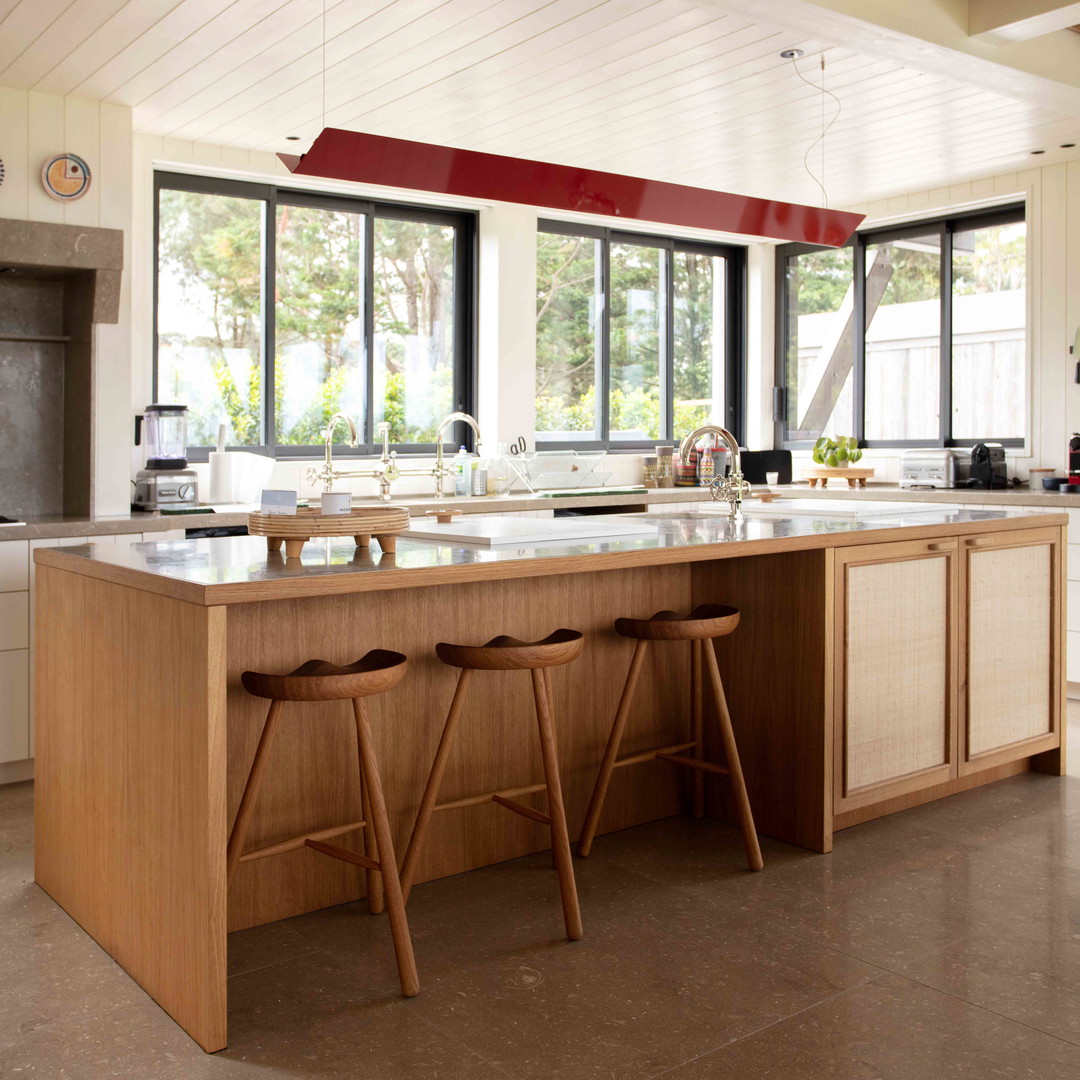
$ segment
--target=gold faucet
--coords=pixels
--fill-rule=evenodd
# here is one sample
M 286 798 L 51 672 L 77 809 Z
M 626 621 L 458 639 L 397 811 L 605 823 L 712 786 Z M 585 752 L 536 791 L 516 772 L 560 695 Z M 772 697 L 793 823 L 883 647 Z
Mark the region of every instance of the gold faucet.
M 380 489 L 379 499 L 388 503 L 391 498 L 391 482 L 401 474 L 396 463 L 396 451 L 389 452 L 389 422 L 381 422 L 376 426 L 382 441 L 382 452 L 379 464 L 365 470 L 336 470 L 333 465 L 332 454 L 335 428 L 339 422 L 344 422 L 350 431 L 350 447 L 356 447 L 358 443 L 357 429 L 352 419 L 344 413 L 336 413 L 330 419 L 326 428 L 324 441 L 325 447 L 324 464 L 321 470 L 310 468 L 307 475 L 309 483 L 322 483 L 324 492 L 332 492 L 334 480 L 350 477 L 372 477 L 379 481 Z
M 750 493 L 751 487 L 745 480 L 741 468 L 741 455 L 737 440 L 727 429 L 713 425 L 705 425 L 688 434 L 681 442 L 679 452 L 681 461 L 686 462 L 692 450 L 701 437 L 708 434 L 716 435 L 725 443 L 731 455 L 731 467 L 727 476 L 714 479 L 710 485 L 713 500 L 728 502 L 731 517 L 737 520 L 742 516 L 742 499 Z
M 453 473 L 452 468 L 444 466 L 443 443 L 443 438 L 446 428 L 455 422 L 460 421 L 470 425 L 476 436 L 476 447 L 478 451 L 483 441 L 477 420 L 469 414 L 461 411 L 456 411 L 447 415 L 439 425 L 436 436 L 436 464 L 433 471 L 435 479 L 435 497 L 443 497 L 443 481 Z

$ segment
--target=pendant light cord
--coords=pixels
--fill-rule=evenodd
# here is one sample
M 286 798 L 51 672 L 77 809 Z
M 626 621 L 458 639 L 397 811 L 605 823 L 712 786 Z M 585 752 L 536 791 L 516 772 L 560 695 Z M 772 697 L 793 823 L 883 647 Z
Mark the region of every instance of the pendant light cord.
M 823 54 L 820 58 L 821 80 L 820 84 L 815 84 L 804 76 L 799 67 L 795 56 L 790 59 L 796 74 L 806 85 L 819 92 L 821 96 L 821 121 L 820 134 L 806 149 L 803 160 L 804 169 L 821 190 L 824 208 L 829 208 L 828 196 L 825 184 L 825 138 L 840 116 L 842 109 L 842 104 L 839 98 L 825 87 L 825 59 Z M 808 161 L 815 147 L 820 146 L 821 154 L 820 179 L 812 170 Z M 836 107 L 832 117 L 826 124 L 826 97 L 831 98 Z

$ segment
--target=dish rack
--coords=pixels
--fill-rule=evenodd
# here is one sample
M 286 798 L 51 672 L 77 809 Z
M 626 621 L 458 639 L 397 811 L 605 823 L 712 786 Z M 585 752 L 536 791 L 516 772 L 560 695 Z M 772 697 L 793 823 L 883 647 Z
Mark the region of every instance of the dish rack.
M 610 479 L 612 472 L 596 471 L 606 454 L 604 450 L 586 451 L 563 450 L 525 452 L 508 458 L 517 476 L 531 492 L 558 490 L 569 490 L 584 487 L 601 487 Z

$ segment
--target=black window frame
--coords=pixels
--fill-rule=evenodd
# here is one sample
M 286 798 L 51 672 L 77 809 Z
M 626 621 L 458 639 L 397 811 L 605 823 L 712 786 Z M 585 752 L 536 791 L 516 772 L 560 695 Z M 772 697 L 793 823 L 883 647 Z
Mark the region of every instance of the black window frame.
M 674 433 L 674 336 L 673 332 L 674 292 L 673 255 L 678 252 L 724 257 L 727 261 L 725 280 L 725 425 L 741 444 L 745 426 L 747 256 L 744 246 L 701 241 L 555 220 L 539 219 L 536 232 L 586 237 L 602 241 L 602 250 L 600 279 L 602 283 L 599 371 L 597 397 L 603 404 L 600 439 L 546 439 L 540 431 L 534 431 L 536 449 L 541 450 L 567 450 L 571 449 L 640 452 L 681 438 L 689 432 Z M 665 377 L 660 387 L 663 425 L 662 433 L 653 440 L 610 439 L 610 246 L 613 242 L 660 248 L 668 252 L 665 280 L 667 323 L 663 336 L 664 344 L 663 368 Z
M 952 366 L 953 234 L 974 229 L 1027 221 L 1026 203 L 1012 203 L 1001 206 L 960 212 L 891 226 L 857 231 L 841 250 L 852 249 L 854 293 L 853 319 L 862 332 L 854 334 L 853 381 L 853 433 L 862 447 L 869 449 L 900 449 L 965 447 L 977 442 L 996 442 L 1011 448 L 1025 447 L 1030 432 L 1024 437 L 956 438 L 952 430 Z M 923 235 L 938 230 L 941 238 L 940 292 L 941 296 L 940 345 L 939 438 L 918 440 L 866 440 L 865 435 L 865 290 L 866 250 L 868 246 Z M 813 448 L 813 438 L 792 439 L 788 437 L 786 368 L 790 311 L 787 284 L 787 262 L 790 257 L 830 249 L 822 245 L 786 244 L 776 248 L 775 281 L 776 308 L 774 390 L 774 446 L 793 450 Z M 1031 355 L 1025 347 L 1025 366 L 1030 374 Z M 850 434 L 840 431 L 821 434 Z
M 273 301 L 276 273 L 275 237 L 278 204 L 359 213 L 365 215 L 365 251 L 372 257 L 374 224 L 376 217 L 454 225 L 458 230 L 454 253 L 454 409 L 474 414 L 477 389 L 478 213 L 471 211 L 388 202 L 340 193 L 328 193 L 282 185 L 155 170 L 153 218 L 153 290 L 152 392 L 156 401 L 159 374 L 158 349 L 160 194 L 162 189 L 253 199 L 262 202 L 265 247 L 262 269 L 262 362 L 263 384 L 262 419 L 263 443 L 230 447 L 285 460 L 322 456 L 324 446 L 285 444 L 275 442 L 275 390 L 273 372 L 275 349 L 275 314 Z M 368 272 L 364 284 L 365 293 L 366 403 L 365 416 L 357 418 L 358 447 L 335 444 L 335 457 L 368 458 L 382 453 L 375 431 L 373 389 L 374 277 Z M 473 432 L 466 424 L 454 423 L 443 446 L 465 444 L 469 450 L 475 449 Z M 437 445 L 433 443 L 390 443 L 400 456 L 435 454 Z M 188 461 L 207 462 L 211 447 L 188 447 Z

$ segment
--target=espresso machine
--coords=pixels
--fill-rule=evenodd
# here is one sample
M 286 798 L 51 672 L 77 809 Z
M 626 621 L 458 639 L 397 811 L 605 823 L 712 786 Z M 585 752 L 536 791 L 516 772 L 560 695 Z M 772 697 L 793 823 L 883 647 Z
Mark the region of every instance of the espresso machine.
M 137 473 L 131 509 L 138 511 L 155 511 L 163 509 L 193 507 L 198 504 L 198 479 L 196 471 L 189 468 L 186 457 L 187 441 L 187 405 L 151 404 L 135 420 L 135 446 L 143 445 L 144 439 L 147 455 L 145 467 Z

